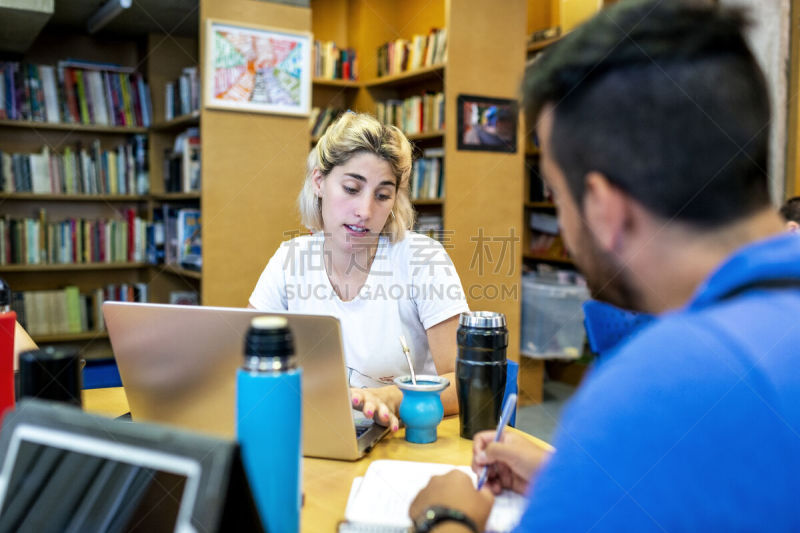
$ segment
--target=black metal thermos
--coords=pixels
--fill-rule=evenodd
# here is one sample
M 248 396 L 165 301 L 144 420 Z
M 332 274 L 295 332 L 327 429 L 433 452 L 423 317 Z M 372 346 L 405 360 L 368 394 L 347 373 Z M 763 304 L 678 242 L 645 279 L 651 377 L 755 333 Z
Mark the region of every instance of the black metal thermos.
M 45 347 L 45 348 L 26 351 L 21 353 L 19 357 L 20 387 L 20 398 L 29 397 L 64 402 L 81 407 L 82 371 L 81 359 L 76 349 L 68 347 Z
M 462 437 L 472 439 L 475 433 L 489 429 L 495 429 L 500 418 L 506 381 L 507 366 L 506 351 L 508 343 L 508 333 L 505 314 L 493 312 L 465 312 L 460 315 L 457 333 L 458 355 L 456 362 L 456 384 L 459 407 L 460 433 Z

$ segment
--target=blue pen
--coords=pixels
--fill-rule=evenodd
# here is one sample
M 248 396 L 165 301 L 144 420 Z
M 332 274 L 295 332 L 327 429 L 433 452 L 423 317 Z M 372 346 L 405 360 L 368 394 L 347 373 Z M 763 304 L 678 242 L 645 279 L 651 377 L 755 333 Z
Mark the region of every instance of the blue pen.
M 498 424 L 495 437 L 493 442 L 498 442 L 502 435 L 503 430 L 509 421 L 516 404 L 517 395 L 512 392 L 506 399 L 502 412 L 500 420 Z M 477 485 L 477 490 L 481 490 L 487 479 L 488 475 L 488 467 L 484 467 L 479 478 Z

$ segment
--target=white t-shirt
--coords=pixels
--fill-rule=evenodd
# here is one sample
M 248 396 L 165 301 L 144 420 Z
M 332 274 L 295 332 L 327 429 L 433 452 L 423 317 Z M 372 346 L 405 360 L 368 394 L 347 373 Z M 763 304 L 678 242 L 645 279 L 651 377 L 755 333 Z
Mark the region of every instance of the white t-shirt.
M 341 300 L 330 283 L 323 262 L 323 233 L 303 236 L 282 243 L 268 263 L 260 277 L 249 301 L 252 306 L 262 311 L 283 311 L 337 316 L 341 323 L 346 363 L 351 387 L 373 387 L 391 383 L 394 377 L 408 374 L 408 368 L 398 336 L 404 335 L 409 346 L 416 374 L 437 374 L 426 336 L 427 329 L 453 316 L 469 310 L 459 277 L 447 253 L 438 241 L 409 231 L 403 240 L 392 244 L 387 237 L 380 237 L 377 251 L 365 283 L 356 297 L 346 302 Z

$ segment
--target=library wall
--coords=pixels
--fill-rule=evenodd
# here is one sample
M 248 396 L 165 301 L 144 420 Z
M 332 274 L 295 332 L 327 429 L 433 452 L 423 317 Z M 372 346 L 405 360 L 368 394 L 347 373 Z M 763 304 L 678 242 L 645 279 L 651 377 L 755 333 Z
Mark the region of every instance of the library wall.
M 769 86 L 772 118 L 770 125 L 770 136 L 769 159 L 767 172 L 770 179 L 770 192 L 774 203 L 780 206 L 784 197 L 798 193 L 797 174 L 793 173 L 786 179 L 787 110 L 792 103 L 787 104 L 788 69 L 789 57 L 790 0 L 778 0 L 771 2 L 764 2 L 753 0 L 720 0 L 721 5 L 746 9 L 750 14 L 751 23 L 746 29 L 745 35 L 754 54 L 765 74 Z
M 445 83 L 446 111 L 446 199 L 444 213 L 446 229 L 453 231 L 450 253 L 466 291 L 471 309 L 499 311 L 507 315 L 509 333 L 509 356 L 516 361 L 519 351 L 520 309 L 519 288 L 521 255 L 523 176 L 523 133 L 519 127 L 516 153 L 473 152 L 457 150 L 456 101 L 459 94 L 513 99 L 517 98 L 525 61 L 526 3 L 522 0 L 509 0 L 488 11 L 482 0 L 450 0 L 448 10 L 448 58 Z
M 203 228 L 203 280 L 202 305 L 244 306 L 264 266 L 281 242 L 289 238 L 283 234 L 289 229 L 301 229 L 295 201 L 303 180 L 304 166 L 310 143 L 307 117 L 299 117 L 203 109 L 201 115 L 203 146 L 202 158 L 203 178 L 202 188 Z M 305 32 L 311 32 L 311 9 L 245 0 L 201 0 L 200 57 L 204 58 L 205 23 L 209 18 Z

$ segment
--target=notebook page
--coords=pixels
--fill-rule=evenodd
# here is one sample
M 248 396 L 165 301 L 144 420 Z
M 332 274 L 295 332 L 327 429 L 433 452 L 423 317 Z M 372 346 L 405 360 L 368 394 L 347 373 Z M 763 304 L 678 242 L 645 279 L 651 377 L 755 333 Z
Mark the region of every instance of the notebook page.
M 353 484 L 344 517 L 349 521 L 362 524 L 385 525 L 397 527 L 411 527 L 411 521 L 408 515 L 408 509 L 419 491 L 426 486 L 432 476 L 444 474 L 456 468 L 470 476 L 475 484 L 478 479 L 469 467 L 435 463 L 427 463 L 387 460 L 376 460 L 369 466 L 363 479 L 356 478 Z M 508 492 L 497 497 L 487 525 L 487 531 L 509 531 L 518 523 L 525 506 L 525 498 L 520 495 Z

